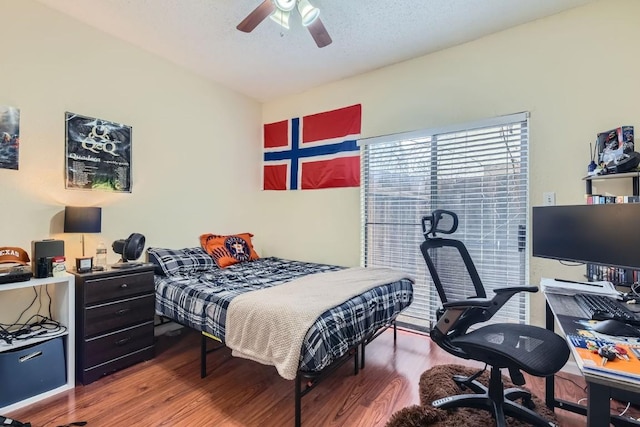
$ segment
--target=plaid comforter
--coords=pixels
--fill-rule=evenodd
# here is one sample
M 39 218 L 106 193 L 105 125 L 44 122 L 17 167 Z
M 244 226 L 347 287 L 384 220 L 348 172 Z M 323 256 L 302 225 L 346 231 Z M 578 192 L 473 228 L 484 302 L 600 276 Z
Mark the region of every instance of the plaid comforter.
M 286 260 L 272 257 L 236 264 L 223 269 L 215 268 L 197 275 L 155 276 L 156 296 L 156 313 L 197 330 L 207 332 L 225 341 L 226 311 L 231 299 L 242 293 L 278 285 L 305 275 L 341 269 L 337 266 Z M 374 288 L 322 314 L 308 332 L 303 343 L 300 367 L 301 371 L 314 372 L 322 370 L 344 354 L 352 347 L 386 324 L 413 301 L 413 284 L 409 279 L 403 280 Z

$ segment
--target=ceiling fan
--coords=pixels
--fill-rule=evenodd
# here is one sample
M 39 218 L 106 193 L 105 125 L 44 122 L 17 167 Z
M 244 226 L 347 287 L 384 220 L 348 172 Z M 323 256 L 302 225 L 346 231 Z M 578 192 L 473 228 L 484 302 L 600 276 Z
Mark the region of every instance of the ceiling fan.
M 297 7 L 299 13 L 302 19 L 302 24 L 307 27 L 318 47 L 322 48 L 333 42 L 319 17 L 320 12 L 319 9 L 311 5 L 309 0 L 265 0 L 248 15 L 237 27 L 238 30 L 248 33 L 252 31 L 265 19 L 269 17 L 276 22 L 285 28 L 289 28 L 288 22 L 291 11 Z

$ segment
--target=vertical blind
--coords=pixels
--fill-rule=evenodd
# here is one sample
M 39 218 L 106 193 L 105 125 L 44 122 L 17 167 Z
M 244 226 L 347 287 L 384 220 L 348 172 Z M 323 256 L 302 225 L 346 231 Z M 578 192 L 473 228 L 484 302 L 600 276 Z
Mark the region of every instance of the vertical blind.
M 528 113 L 519 113 L 448 128 L 417 131 L 361 140 L 362 152 L 362 191 L 361 195 L 362 233 L 362 265 L 397 268 L 415 276 L 414 302 L 403 314 L 402 321 L 418 329 L 430 329 L 440 302 L 419 249 L 423 239 L 421 219 L 436 209 L 452 210 L 459 216 L 459 229 L 452 237 L 463 241 L 471 254 L 489 297 L 493 295 L 492 288 L 525 285 L 528 274 L 526 231 L 528 204 Z M 528 297 L 522 293 L 513 297 L 492 320 L 524 323 L 528 315 Z M 438 265 L 446 266 L 445 258 Z

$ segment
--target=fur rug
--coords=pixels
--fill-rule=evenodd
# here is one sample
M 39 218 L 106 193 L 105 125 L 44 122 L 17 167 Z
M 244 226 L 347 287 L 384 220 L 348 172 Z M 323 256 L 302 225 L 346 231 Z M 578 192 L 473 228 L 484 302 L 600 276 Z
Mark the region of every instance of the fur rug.
M 421 376 L 419 384 L 419 390 L 421 405 L 413 405 L 394 413 L 385 427 L 424 427 L 428 426 L 437 427 L 488 426 L 496 425 L 489 411 L 469 408 L 463 408 L 448 410 L 436 409 L 431 406 L 432 401 L 439 398 L 452 395 L 470 393 L 469 390 L 461 391 L 452 379 L 453 375 L 458 374 L 468 376 L 478 371 L 476 369 L 458 365 L 440 365 L 424 372 Z M 550 421 L 556 422 L 556 418 L 551 410 L 547 408 L 543 401 L 537 397 L 533 396 L 536 407 L 535 411 Z M 507 426 L 512 427 L 525 427 L 530 425 L 526 423 L 507 417 Z M 483 384 L 487 385 L 490 373 L 486 371 L 477 379 Z M 513 387 L 513 383 L 508 378 L 503 376 L 503 380 L 505 388 Z

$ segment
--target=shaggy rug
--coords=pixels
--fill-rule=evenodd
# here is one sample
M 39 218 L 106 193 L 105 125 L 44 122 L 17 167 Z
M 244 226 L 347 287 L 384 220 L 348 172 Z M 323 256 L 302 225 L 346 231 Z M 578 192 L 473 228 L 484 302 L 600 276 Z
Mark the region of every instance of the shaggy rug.
M 462 392 L 452 379 L 452 375 L 459 375 L 470 376 L 479 370 L 459 365 L 440 365 L 424 372 L 421 376 L 419 384 L 419 392 L 421 405 L 413 405 L 394 413 L 385 427 L 423 427 L 427 426 L 438 427 L 485 426 L 494 426 L 495 423 L 489 411 L 470 408 L 463 408 L 447 410 L 437 409 L 431 406 L 432 401 L 439 398 L 452 395 L 470 393 L 469 389 Z M 555 416 L 551 410 L 547 408 L 543 401 L 534 395 L 533 400 L 536 406 L 534 410 L 550 421 L 556 422 Z M 525 427 L 530 425 L 507 416 L 507 426 L 512 427 Z M 489 372 L 485 371 L 478 379 L 482 384 L 487 385 L 489 380 Z M 505 388 L 514 386 L 508 377 L 502 376 Z

